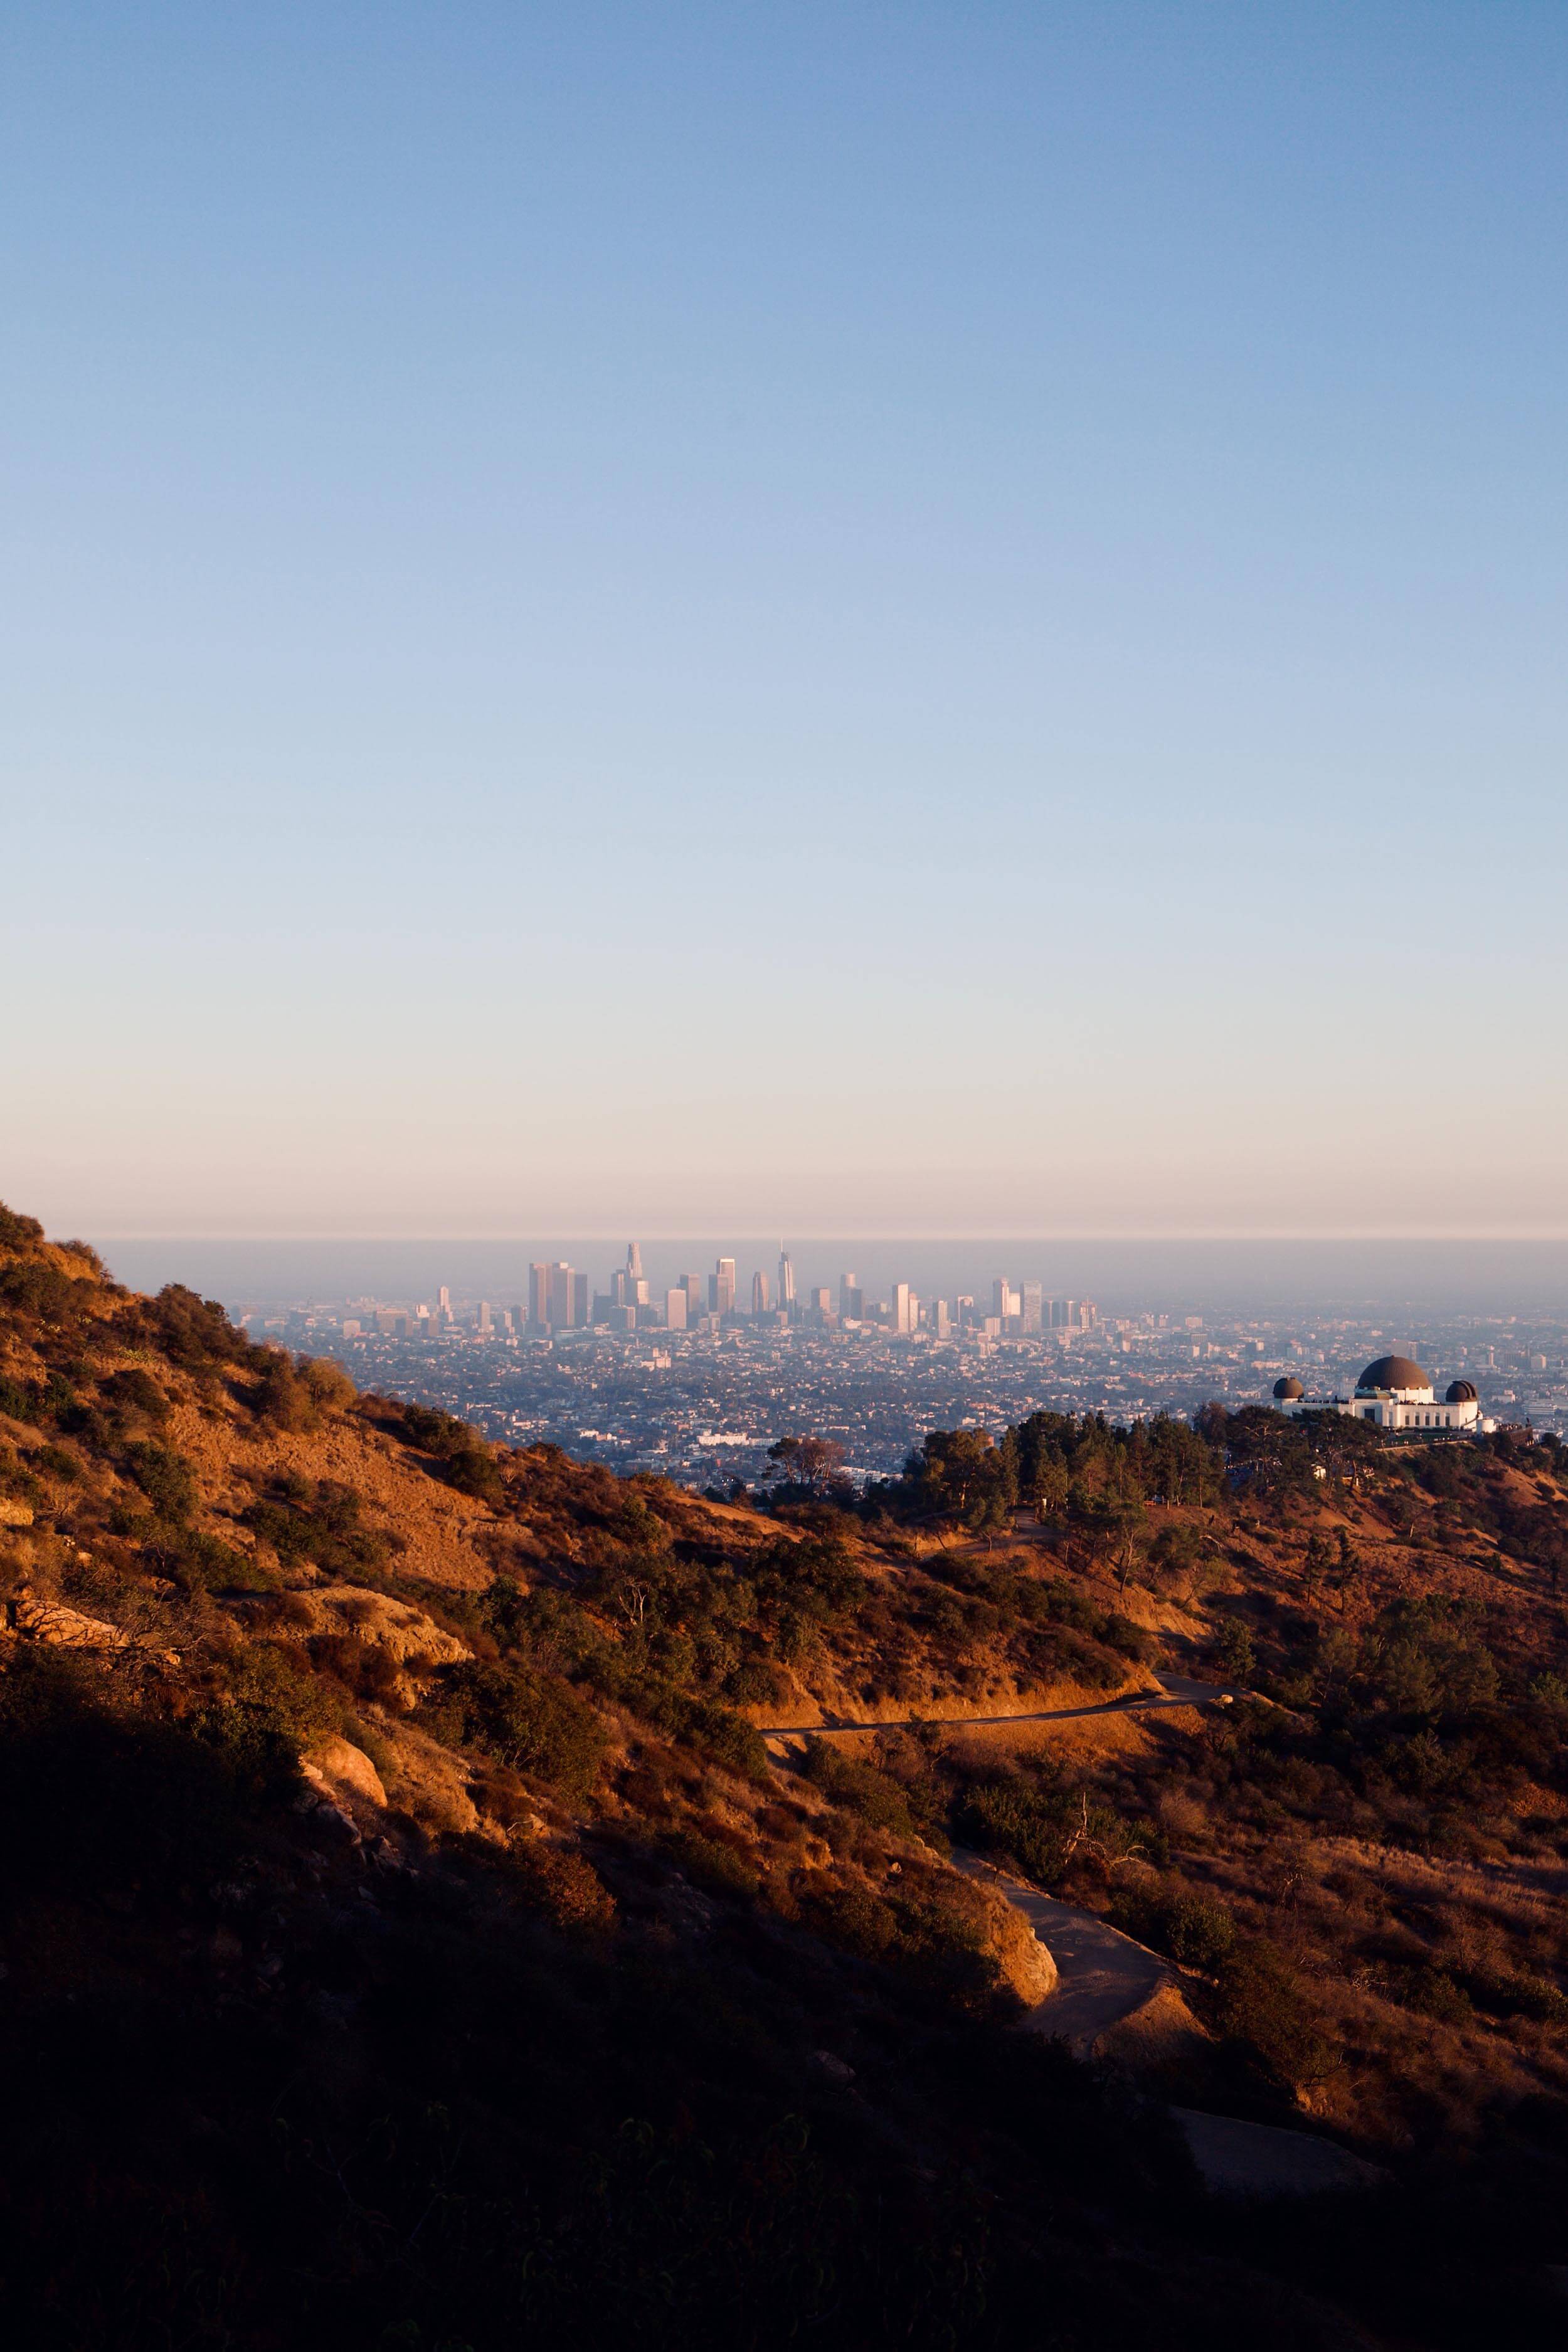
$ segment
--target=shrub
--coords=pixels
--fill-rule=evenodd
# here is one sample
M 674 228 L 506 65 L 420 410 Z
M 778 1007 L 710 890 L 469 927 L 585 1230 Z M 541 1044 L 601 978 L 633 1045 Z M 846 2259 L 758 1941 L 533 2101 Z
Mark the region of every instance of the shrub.
M 188 1517 L 196 1498 L 195 1480 L 189 1465 L 178 1453 L 149 1441 L 141 1441 L 127 1447 L 123 1464 L 160 1519 L 176 1525 Z
M 50 1324 L 64 1322 L 80 1313 L 85 1303 L 87 1286 L 78 1284 L 44 1261 L 19 1260 L 0 1268 L 0 1299 L 20 1311 Z
M 806 1777 L 836 1804 L 854 1812 L 870 1826 L 912 1840 L 920 1834 L 905 1790 L 897 1781 L 872 1766 L 837 1752 L 829 1741 L 820 1738 L 809 1740 L 804 1769 Z
M 1218 2020 L 1226 2032 L 1248 2046 L 1268 2073 L 1293 2089 L 1323 2080 L 1332 2068 L 1332 2046 L 1310 2019 L 1300 1980 L 1281 1952 L 1263 1937 L 1238 1946 L 1223 1965 L 1217 2006 Z
M 1237 1945 L 1235 1918 L 1225 1906 L 1214 1898 L 1183 1885 L 1168 1884 L 1157 1888 L 1122 1890 L 1112 1904 L 1110 1916 L 1115 1926 L 1184 1965 L 1212 1975 L 1223 1965 Z
M 14 1250 L 23 1250 L 44 1241 L 44 1227 L 37 1219 L 12 1211 L 0 1202 L 0 1247 Z
M 479 1748 L 504 1764 L 578 1793 L 584 1793 L 596 1780 L 605 1745 L 604 1729 L 593 1709 L 559 1676 L 533 1674 L 518 1664 L 473 1662 L 447 1669 L 426 1706 L 427 1717 L 438 1735 Z
M 1043 1886 L 1054 1884 L 1068 1859 L 1068 1839 L 1081 1807 L 1071 1792 L 1054 1780 L 1033 1784 L 1016 1776 L 973 1782 L 957 1802 L 954 1818 L 954 1833 L 961 1842 L 1011 1859 L 1026 1875 Z
M 143 1549 L 143 1565 L 177 1584 L 184 1592 L 273 1590 L 276 1579 L 257 1562 L 216 1538 L 186 1527 L 170 1527 L 161 1531 Z
M 394 1549 L 391 1537 L 361 1524 L 361 1498 L 350 1486 L 324 1479 L 311 1487 L 305 1482 L 278 1482 L 278 1499 L 264 1498 L 247 1507 L 242 1519 L 288 1566 L 307 1560 L 342 1580 L 364 1582 L 384 1565 Z
M 231 1673 L 228 1696 L 232 1706 L 251 1718 L 254 1727 L 298 1750 L 314 1744 L 342 1728 L 342 1709 L 310 1670 L 309 1661 L 279 1643 L 266 1642 L 247 1645 Z
M 192 1370 L 224 1362 L 241 1360 L 251 1351 L 247 1336 L 231 1326 L 219 1302 L 203 1299 L 184 1285 L 166 1286 L 153 1301 L 144 1317 L 160 1349 L 172 1361 Z
M 668 1843 L 672 1857 L 693 1881 L 711 1892 L 744 1897 L 755 1896 L 759 1884 L 758 1874 L 731 1844 L 689 1827 L 675 1833 Z
M 105 1397 L 116 1406 L 134 1412 L 159 1422 L 166 1420 L 170 1409 L 168 1400 L 160 1385 L 142 1367 L 126 1367 L 113 1372 L 101 1385 Z
M 413 1405 L 404 1407 L 404 1426 L 410 1443 L 421 1451 L 434 1455 L 442 1465 L 442 1474 L 448 1484 L 477 1498 L 496 1505 L 505 1500 L 505 1490 L 493 1454 L 480 1433 L 458 1418 L 431 1408 Z

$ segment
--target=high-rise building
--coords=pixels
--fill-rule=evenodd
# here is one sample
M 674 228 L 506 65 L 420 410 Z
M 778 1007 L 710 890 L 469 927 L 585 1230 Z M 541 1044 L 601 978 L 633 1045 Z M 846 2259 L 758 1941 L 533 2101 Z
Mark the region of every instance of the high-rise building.
M 550 1324 L 550 1293 L 551 1267 L 547 1263 L 532 1263 L 530 1267 L 528 1320 L 537 1329 L 546 1329 Z
M 786 1313 L 794 1307 L 796 1300 L 795 1280 L 792 1263 L 782 1244 L 778 1263 L 778 1305 Z
M 734 1312 L 736 1289 L 736 1266 L 733 1258 L 721 1257 L 717 1261 L 714 1275 L 710 1277 L 709 1293 L 710 1311 L 721 1317 Z
M 438 1291 L 438 1308 L 443 1315 L 450 1313 L 450 1293 L 448 1286 L 441 1286 Z
M 1026 1335 L 1036 1335 L 1041 1332 L 1043 1316 L 1042 1286 L 1039 1282 L 1026 1281 L 1021 1286 L 1020 1298 L 1021 1328 Z
M 683 1285 L 668 1290 L 666 1299 L 666 1317 L 667 1328 L 671 1330 L 684 1330 L 688 1326 L 688 1290 Z
M 545 1269 L 548 1276 L 547 1312 L 544 1319 L 552 1329 L 557 1331 L 584 1327 L 587 1323 L 590 1302 L 586 1277 L 565 1262 L 558 1262 Z
M 858 1321 L 863 1316 L 863 1295 L 857 1274 L 847 1272 L 841 1275 L 839 1288 L 839 1313 L 842 1319 Z
M 812 1310 L 819 1320 L 825 1321 L 830 1318 L 833 1309 L 831 1290 L 826 1286 L 814 1289 L 808 1296 Z
M 481 1300 L 479 1304 L 476 1328 L 480 1335 L 489 1336 L 492 1328 L 491 1308 L 488 1300 Z
M 634 1286 L 645 1279 L 638 1243 L 633 1241 L 628 1244 L 626 1257 L 626 1271 Z
M 907 1335 L 918 1326 L 918 1303 L 913 1299 L 910 1285 L 906 1282 L 898 1282 L 893 1285 L 891 1305 L 893 1328 L 896 1335 Z
M 752 1313 L 754 1318 L 768 1314 L 770 1306 L 770 1296 L 768 1277 L 765 1273 L 759 1269 L 753 1273 L 752 1290 Z
M 703 1285 L 700 1277 L 695 1274 L 688 1273 L 680 1276 L 680 1286 L 686 1292 L 688 1302 L 688 1326 L 695 1324 L 703 1312 Z
M 1021 1310 L 1019 1295 L 1011 1286 L 1006 1276 L 1003 1276 L 994 1279 L 992 1310 L 992 1315 L 1005 1325 L 1008 1320 L 1018 1318 Z
M 932 1309 L 932 1325 L 935 1338 L 945 1340 L 950 1336 L 951 1327 L 948 1306 L 946 1300 L 937 1299 Z

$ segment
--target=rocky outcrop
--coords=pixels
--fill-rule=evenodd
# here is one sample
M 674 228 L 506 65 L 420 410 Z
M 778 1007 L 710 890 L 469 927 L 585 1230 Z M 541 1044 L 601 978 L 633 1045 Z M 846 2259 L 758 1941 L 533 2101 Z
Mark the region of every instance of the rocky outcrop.
M 308 1782 L 325 1796 L 341 1805 L 345 1799 L 361 1801 L 384 1810 L 389 1800 L 376 1767 L 363 1750 L 342 1738 L 332 1738 L 310 1752 L 302 1760 L 301 1770 Z

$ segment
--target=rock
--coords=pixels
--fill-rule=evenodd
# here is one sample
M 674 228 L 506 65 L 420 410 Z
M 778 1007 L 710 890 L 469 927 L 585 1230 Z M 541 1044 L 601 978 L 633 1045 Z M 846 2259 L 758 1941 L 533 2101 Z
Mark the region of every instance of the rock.
M 821 2070 L 835 2081 L 847 2084 L 855 2079 L 855 2070 L 846 2062 L 832 2053 L 820 2050 L 814 2053 L 816 2063 Z
M 1172 2113 L 1185 2137 L 1205 2187 L 1218 2195 L 1268 2197 L 1300 2196 L 1373 2188 L 1388 2176 L 1381 2169 L 1331 2141 L 1306 2133 L 1173 2106 Z
M 123 1650 L 131 1645 L 131 1637 L 114 1624 L 94 1619 L 62 1605 L 40 1601 L 26 1591 L 14 1605 L 14 1620 L 19 1633 L 47 1645 L 84 1650 Z
M 30 1506 L 13 1497 L 0 1496 L 0 1527 L 27 1528 L 34 1524 L 34 1513 Z
M 384 1810 L 388 1801 L 386 1791 L 373 1760 L 360 1748 L 342 1738 L 333 1738 L 310 1751 L 300 1767 L 307 1780 L 331 1801 L 356 1797 Z
M 1030 2008 L 1048 1999 L 1058 1989 L 1058 1968 L 1052 1954 L 1037 1935 L 1026 1917 L 987 1886 L 983 1890 L 987 1896 L 986 1942 L 1010 1987 Z

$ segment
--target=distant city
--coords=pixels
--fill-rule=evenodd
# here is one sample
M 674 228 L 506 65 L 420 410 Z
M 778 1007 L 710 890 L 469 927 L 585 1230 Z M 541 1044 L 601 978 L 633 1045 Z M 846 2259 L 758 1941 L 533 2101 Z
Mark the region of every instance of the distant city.
M 481 1298 L 439 1286 L 428 1298 L 237 1302 L 233 1310 L 256 1338 L 342 1359 L 362 1386 L 458 1412 L 510 1444 L 555 1444 L 574 1455 L 706 1488 L 760 1482 L 778 1437 L 808 1433 L 836 1439 L 858 1481 L 895 1474 L 929 1428 L 975 1425 L 997 1429 L 1037 1410 L 1103 1413 L 1118 1423 L 1158 1413 L 1189 1414 L 1214 1398 L 1232 1408 L 1268 1402 L 1281 1375 L 1300 1375 L 1311 1391 L 1350 1391 L 1363 1362 L 1382 1347 L 1411 1348 L 1436 1379 L 1471 1381 L 1486 1414 L 1568 1434 L 1568 1323 L 1468 1313 L 1425 1314 L 1415 1328 L 1319 1309 L 1102 1315 L 1093 1300 L 1053 1293 L 1042 1279 L 997 1273 L 985 1294 L 921 1298 L 905 1280 L 870 1287 L 847 1267 L 831 1284 L 800 1283 L 788 1248 L 743 1279 L 731 1255 L 655 1289 L 635 1241 L 600 1285 L 566 1259 L 521 1265 L 511 1296 Z

